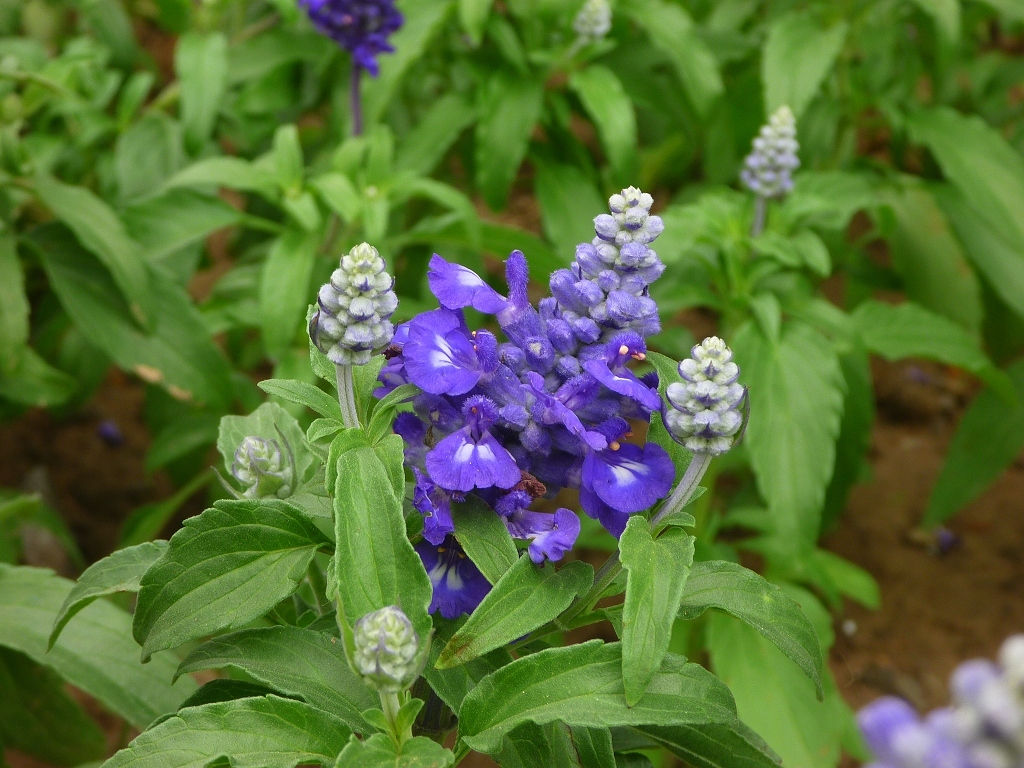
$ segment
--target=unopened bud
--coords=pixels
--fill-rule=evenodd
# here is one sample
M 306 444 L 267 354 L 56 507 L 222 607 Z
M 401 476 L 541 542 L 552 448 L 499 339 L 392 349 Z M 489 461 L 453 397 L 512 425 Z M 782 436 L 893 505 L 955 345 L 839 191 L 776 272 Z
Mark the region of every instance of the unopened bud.
M 294 487 L 294 469 L 290 454 L 286 455 L 277 441 L 256 436 L 246 436 L 235 451 L 231 472 L 232 476 L 240 482 L 245 489 L 242 495 L 246 498 L 260 498 L 269 497 L 286 498 L 292 494 Z
M 419 639 L 411 623 L 401 609 L 395 606 L 389 606 L 363 616 L 356 622 L 353 631 L 354 652 L 352 661 L 356 672 L 361 675 L 368 684 L 382 692 L 399 692 L 409 687 L 419 674 Z
M 732 360 L 732 352 L 720 338 L 709 337 L 691 349 L 692 357 L 679 362 L 678 371 L 682 381 L 670 384 L 665 391 L 670 405 L 665 417 L 666 427 L 673 438 L 694 453 L 718 455 L 730 450 L 744 419 L 740 410 L 746 394 L 745 388 L 738 383 L 739 368 Z
M 794 115 L 788 106 L 781 106 L 770 118 L 768 123 L 761 128 L 758 136 L 754 139 L 752 152 L 746 157 L 740 179 L 748 189 L 757 195 L 767 198 L 779 198 L 791 190 L 793 185 L 792 174 L 801 164 L 797 155 L 799 145 L 796 139 L 796 127 Z

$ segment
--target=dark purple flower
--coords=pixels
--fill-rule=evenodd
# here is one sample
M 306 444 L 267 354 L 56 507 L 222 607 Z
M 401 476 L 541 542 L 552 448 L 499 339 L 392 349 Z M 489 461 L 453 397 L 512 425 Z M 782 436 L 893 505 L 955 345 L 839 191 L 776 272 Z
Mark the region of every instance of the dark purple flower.
M 448 537 L 439 547 L 424 540 L 414 546 L 432 583 L 433 593 L 428 611 L 432 613 L 439 611 L 444 618 L 453 619 L 463 614 L 469 614 L 479 605 L 490 589 L 490 585 L 474 563 L 466 555 L 453 537 Z
M 97 426 L 96 433 L 105 444 L 111 447 L 120 447 L 124 442 L 124 436 L 116 421 L 109 419 L 105 419 Z
M 435 545 L 440 545 L 449 534 L 454 533 L 454 525 L 451 515 L 451 495 L 439 487 L 415 467 L 413 471 L 416 481 L 413 499 L 413 505 L 424 516 L 423 535 L 426 540 Z
M 606 450 L 592 452 L 584 459 L 581 486 L 581 504 L 588 515 L 599 520 L 610 532 L 620 535 L 628 515 L 646 509 L 669 492 L 675 476 L 675 468 L 668 454 L 658 444 L 648 443 L 641 447 L 612 440 Z M 612 515 L 606 507 L 620 515 Z M 608 525 L 613 518 L 614 524 Z
M 580 522 L 576 514 L 566 508 L 560 508 L 553 514 L 535 512 L 524 509 L 517 510 L 505 518 L 506 526 L 514 539 L 530 539 L 529 556 L 534 563 L 541 564 L 545 558 L 551 561 L 560 560 L 566 552 L 572 548 L 580 532 Z
M 446 490 L 467 492 L 476 488 L 510 488 L 520 481 L 521 472 L 514 458 L 494 437 L 489 430 L 498 419 L 498 409 L 490 399 L 480 394 L 467 399 L 461 408 L 466 426 L 441 440 L 426 456 L 426 465 L 432 480 Z
M 375 77 L 379 71 L 376 55 L 395 51 L 386 38 L 403 26 L 403 17 L 395 6 L 394 0 L 299 0 L 300 7 L 304 8 L 317 30 L 330 38 L 351 53 L 356 64 Z
M 508 300 L 501 296 L 473 271 L 463 266 L 449 262 L 435 253 L 430 261 L 427 275 L 431 291 L 443 307 L 453 310 L 470 306 L 479 311 L 488 314 L 494 314 L 508 306 Z
M 409 380 L 427 393 L 457 395 L 469 392 L 479 380 L 482 373 L 474 346 L 460 314 L 446 309 L 439 309 L 419 315 L 408 323 L 408 341 L 403 345 L 402 355 Z

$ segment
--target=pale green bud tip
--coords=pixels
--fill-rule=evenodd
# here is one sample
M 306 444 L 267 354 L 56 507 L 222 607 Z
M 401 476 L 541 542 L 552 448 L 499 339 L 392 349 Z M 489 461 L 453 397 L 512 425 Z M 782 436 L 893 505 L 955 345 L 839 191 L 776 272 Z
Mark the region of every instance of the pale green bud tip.
M 390 318 L 397 307 L 397 297 L 393 289 L 394 280 L 386 270 L 386 265 L 376 248 L 366 243 L 361 243 L 342 256 L 338 268 L 332 273 L 330 281 L 322 286 L 318 293 L 318 307 L 309 324 L 309 334 L 314 344 L 336 365 L 354 365 L 367 363 L 374 352 L 386 346 L 393 336 L 394 330 Z
M 666 390 L 666 396 L 671 406 L 665 416 L 666 427 L 673 438 L 692 452 L 716 455 L 726 452 L 731 448 L 742 425 L 743 418 L 741 408 L 746 395 L 746 389 L 738 383 L 739 368 L 732 360 L 732 350 L 718 337 L 709 337 L 691 349 L 691 357 L 679 363 L 678 372 L 682 381 L 671 383 Z
M 389 606 L 364 616 L 356 622 L 353 632 L 354 647 L 353 664 L 357 672 L 372 686 L 383 692 L 397 692 L 405 689 L 414 681 L 418 673 L 417 655 L 419 650 L 419 639 L 406 615 L 397 606 Z
M 586 40 L 597 40 L 602 38 L 610 31 L 612 14 L 608 0 L 586 0 L 574 20 L 573 28 L 579 38 Z
M 247 436 L 241 442 L 235 452 L 230 474 L 244 487 L 243 496 L 247 498 L 257 498 L 270 497 L 285 498 L 291 495 L 294 485 L 294 471 L 290 455 L 286 455 L 277 441 L 256 436 Z

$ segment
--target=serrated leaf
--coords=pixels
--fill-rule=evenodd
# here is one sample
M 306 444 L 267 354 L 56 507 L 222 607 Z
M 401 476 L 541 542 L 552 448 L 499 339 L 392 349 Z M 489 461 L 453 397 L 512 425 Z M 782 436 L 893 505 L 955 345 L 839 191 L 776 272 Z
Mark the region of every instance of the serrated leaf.
M 466 695 L 475 688 L 479 681 L 506 664 L 513 660 L 507 649 L 500 649 L 456 667 L 441 670 L 435 667 L 436 660 L 440 653 L 462 622 L 438 618 L 426 666 L 422 674 L 439 698 L 454 712 L 458 712 Z
M 1006 372 L 1016 395 L 1016 402 L 1009 406 L 1003 397 L 989 388 L 980 393 L 964 414 L 947 452 L 945 462 L 931 494 L 923 521 L 928 526 L 938 525 L 953 515 L 983 492 L 1016 458 L 1024 445 L 1024 361 L 1018 361 L 1007 368 Z
M 770 26 L 762 55 L 762 77 L 766 110 L 770 113 L 785 105 L 790 107 L 798 120 L 826 77 L 831 71 L 844 43 L 848 27 L 846 23 L 841 21 L 829 27 L 822 27 L 811 13 L 794 12 L 776 19 Z
M 656 539 L 652 535 L 649 522 L 642 516 L 633 515 L 618 542 L 622 563 L 628 575 L 622 622 L 622 671 L 626 700 L 631 707 L 643 696 L 650 681 L 657 672 L 668 649 L 677 608 L 689 575 L 694 552 L 694 538 L 678 529 L 669 529 Z
M 93 602 L 72 619 L 70 628 L 48 652 L 47 645 L 49 630 L 74 584 L 42 569 L 0 565 L 0 645 L 17 650 L 58 673 L 67 681 L 99 700 L 105 706 L 139 729 L 167 711 L 172 711 L 198 686 L 189 678 L 170 683 L 177 660 L 165 654 L 156 654 L 148 665 L 139 664 L 136 646 L 130 635 L 131 616 L 105 600 Z
M 751 322 L 742 327 L 731 341 L 735 359 L 741 368 L 741 382 L 749 388 L 750 416 L 745 438 L 760 492 L 770 506 L 780 540 L 793 549 L 812 542 L 817 538 L 824 495 L 834 467 L 835 441 L 839 433 L 843 404 L 843 382 L 835 350 L 819 332 L 797 322 L 786 324 L 778 344 L 771 344 Z
M 341 454 L 337 461 L 337 479 L 334 486 L 335 531 L 336 545 L 333 576 L 343 615 L 349 626 L 368 613 L 387 606 L 399 606 L 409 618 L 420 637 L 427 637 L 432 623 L 427 612 L 431 597 L 431 585 L 420 559 L 407 538 L 401 500 L 395 490 L 388 468 L 371 446 L 357 446 Z M 401 471 L 401 449 L 396 460 Z
M 72 231 L 82 246 L 95 255 L 109 272 L 135 319 L 147 325 L 155 320 L 156 309 L 150 279 L 139 245 L 130 238 L 122 222 L 108 205 L 88 189 L 66 184 L 48 175 L 40 174 L 35 177 L 33 186 L 42 203 Z
M 483 679 L 464 699 L 460 712 L 460 736 L 471 748 L 491 754 L 500 749 L 504 734 L 526 721 L 541 724 L 558 721 L 574 726 L 601 728 L 613 725 L 653 725 L 702 724 L 710 722 L 732 722 L 735 718 L 731 696 L 726 688 L 706 670 L 673 654 L 668 654 L 643 697 L 632 707 L 627 706 L 621 675 L 621 650 L 620 645 L 592 641 L 568 647 L 548 649 L 516 660 Z
M 122 592 L 137 592 L 143 575 L 150 566 L 167 551 L 167 541 L 155 541 L 121 549 L 98 561 L 85 570 L 74 585 L 57 614 L 48 641 L 48 649 L 53 646 L 68 621 L 89 604 L 101 596 Z
M 706 115 L 725 90 L 718 64 L 713 54 L 699 35 L 689 14 L 680 5 L 661 0 L 633 0 L 620 9 L 647 32 L 653 46 L 669 59 L 698 114 Z
M 457 666 L 510 643 L 552 620 L 565 610 L 576 596 L 591 586 L 593 579 L 592 567 L 582 562 L 571 562 L 557 570 L 550 564 L 543 568 L 537 565 L 526 555 L 522 555 L 499 579 L 467 621 L 447 643 L 435 664 L 441 669 Z
M 492 585 L 497 583 L 506 572 L 513 567 L 518 560 L 519 554 L 506 526 L 500 517 L 484 505 L 471 497 L 467 502 L 453 506 L 452 517 L 455 528 L 455 536 L 466 553 Z
M 16 749 L 52 764 L 74 766 L 85 760 L 103 757 L 105 750 L 105 735 L 76 702 L 66 693 L 64 681 L 52 671 L 34 663 L 25 655 L 0 647 L 0 745 Z
M 174 59 L 181 90 L 181 117 L 184 128 L 186 147 L 193 156 L 199 153 L 212 132 L 227 86 L 228 62 L 227 40 L 220 31 L 203 34 L 189 32 L 179 38 Z
M 958 324 L 911 302 L 895 305 L 869 300 L 860 304 L 850 317 L 867 349 L 890 360 L 912 357 L 919 357 L 957 366 L 973 373 L 1009 396 L 1009 387 L 1004 374 L 993 365 L 981 349 L 978 341 Z
M 353 731 L 362 733 L 368 729 L 361 712 L 379 705 L 377 698 L 366 684 L 351 671 L 338 638 L 324 633 L 292 626 L 275 626 L 243 630 L 208 641 L 194 650 L 181 662 L 175 676 L 207 669 L 235 669 L 284 695 L 299 697 L 308 703 L 338 717 Z
M 101 768 L 205 768 L 219 758 L 218 764 L 238 768 L 293 768 L 301 763 L 331 766 L 349 737 L 349 729 L 337 718 L 306 703 L 273 696 L 266 696 L 204 705 L 181 710 L 174 716 L 145 731 L 106 762 Z
M 995 227 L 1008 242 L 1019 245 L 1024 242 L 1024 219 L 1019 212 L 1024 209 L 1024 158 L 994 129 L 977 116 L 965 116 L 947 107 L 934 107 L 911 114 L 907 119 L 907 128 L 914 140 L 927 146 L 934 155 L 946 176 L 964 195 L 991 226 Z
M 509 188 L 525 156 L 531 134 L 541 114 L 544 83 L 499 71 L 492 76 L 483 92 L 479 113 L 483 117 L 477 122 L 475 149 L 477 185 L 491 209 L 499 209 L 504 206 Z
M 134 638 L 142 645 L 144 658 L 155 651 L 178 646 L 216 631 L 240 627 L 265 613 L 294 592 L 318 549 L 328 542 L 303 511 L 281 500 L 221 500 L 200 515 L 187 520 L 170 541 L 168 550 L 146 573 L 142 580 L 133 627 Z
M 597 128 L 601 142 L 614 174 L 615 179 L 626 185 L 635 169 L 637 145 L 637 126 L 633 104 L 617 76 L 608 68 L 594 63 L 584 68 L 576 70 L 570 75 L 569 86 L 576 92 L 586 111 Z
M 455 764 L 455 756 L 451 751 L 426 736 L 416 736 L 404 742 L 400 748 L 396 748 L 392 739 L 387 735 L 378 733 L 365 740 L 352 738 L 338 757 L 334 768 L 447 768 Z
M 726 561 L 707 561 L 694 564 L 679 604 L 678 615 L 687 620 L 695 619 L 711 607 L 730 614 L 752 627 L 795 663 L 813 683 L 819 694 L 822 690 L 823 661 L 821 648 L 815 630 L 797 603 L 782 590 L 752 571 L 737 564 Z

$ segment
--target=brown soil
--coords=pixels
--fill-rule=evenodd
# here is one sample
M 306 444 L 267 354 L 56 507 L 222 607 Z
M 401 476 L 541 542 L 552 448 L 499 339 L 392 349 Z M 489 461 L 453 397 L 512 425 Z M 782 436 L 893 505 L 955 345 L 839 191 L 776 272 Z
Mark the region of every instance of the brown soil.
M 1024 630 L 1024 463 L 1019 460 L 992 488 L 947 525 L 958 536 L 958 545 L 941 555 L 928 546 L 929 539 L 915 532 L 970 388 L 959 375 L 933 367 L 905 364 L 875 366 L 879 419 L 874 430 L 871 451 L 872 478 L 854 490 L 839 528 L 825 540 L 826 547 L 868 570 L 882 586 L 882 608 L 875 612 L 851 603 L 837 621 L 837 640 L 830 663 L 844 697 L 856 708 L 887 692 L 904 696 L 923 709 L 947 702 L 946 680 L 955 665 L 967 658 L 993 655 L 1004 636 Z M 142 462 L 149 438 L 140 420 L 141 391 L 137 383 L 115 372 L 93 400 L 76 415 L 62 421 L 38 410 L 0 428 L 0 486 L 42 490 L 65 518 L 90 562 L 115 548 L 120 524 L 136 506 L 168 495 L 172 488 L 166 478 L 146 475 Z M 109 446 L 96 434 L 99 423 L 112 418 L 125 436 L 122 446 Z M 67 571 L 68 563 L 54 556 L 55 546 L 37 548 L 28 554 L 34 562 Z M 11 753 L 7 758 L 13 768 L 40 768 L 41 764 Z M 485 768 L 491 761 L 466 760 L 467 768 Z

